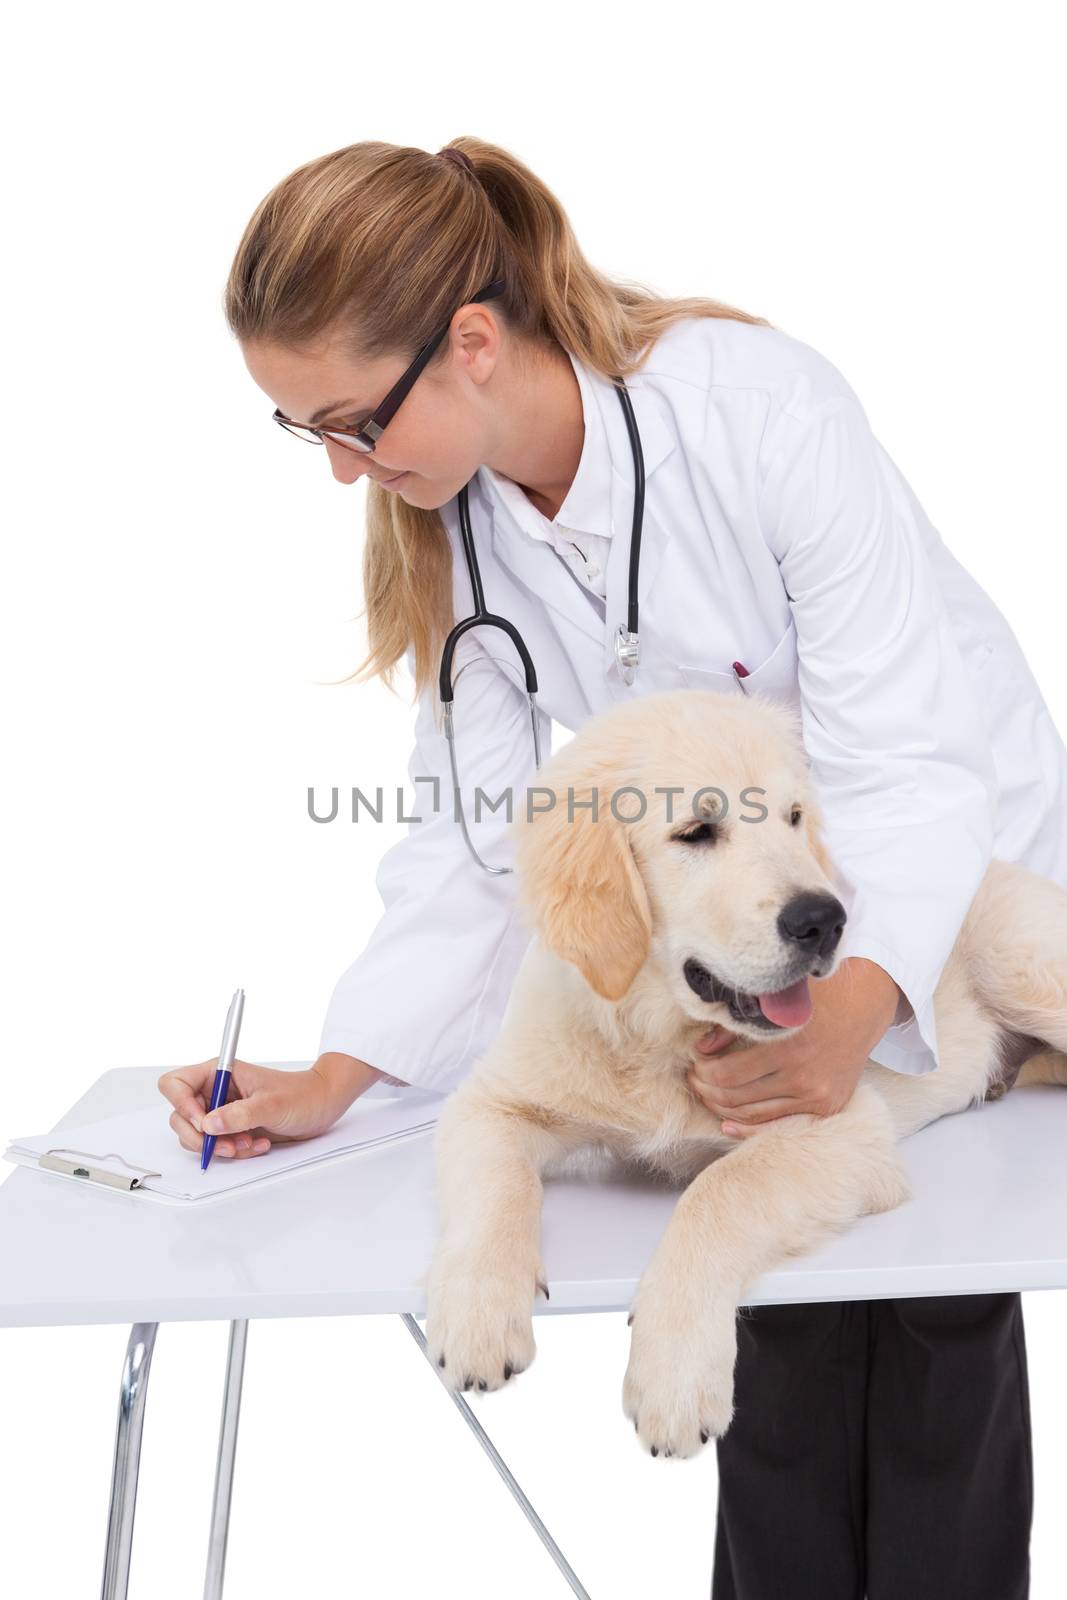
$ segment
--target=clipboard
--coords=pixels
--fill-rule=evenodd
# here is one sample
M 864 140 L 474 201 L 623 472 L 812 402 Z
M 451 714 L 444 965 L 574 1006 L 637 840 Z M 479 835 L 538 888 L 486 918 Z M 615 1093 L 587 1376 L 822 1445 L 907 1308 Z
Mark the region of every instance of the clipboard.
M 359 1097 L 328 1131 L 315 1137 L 280 1143 L 253 1160 L 214 1157 L 205 1172 L 200 1169 L 199 1154 L 181 1148 L 169 1124 L 168 1107 L 161 1096 L 159 1107 L 144 1107 L 93 1122 L 14 1140 L 3 1153 L 3 1159 L 80 1184 L 84 1190 L 135 1195 L 137 1201 L 200 1207 L 231 1195 L 259 1190 L 280 1181 L 296 1181 L 299 1175 L 370 1151 L 401 1138 L 415 1137 L 433 1129 L 447 1095 L 408 1086 L 385 1098 Z M 65 1132 L 71 1145 L 56 1145 L 56 1135 Z
M 90 1152 L 54 1147 L 37 1157 L 37 1167 L 58 1172 L 93 1183 L 98 1183 L 128 1191 L 140 1188 L 148 1177 L 162 1178 L 162 1173 L 136 1167 L 115 1151 L 100 1156 Z M 104 1167 L 89 1164 L 108 1160 L 118 1161 L 130 1170 L 126 1173 L 115 1173 Z

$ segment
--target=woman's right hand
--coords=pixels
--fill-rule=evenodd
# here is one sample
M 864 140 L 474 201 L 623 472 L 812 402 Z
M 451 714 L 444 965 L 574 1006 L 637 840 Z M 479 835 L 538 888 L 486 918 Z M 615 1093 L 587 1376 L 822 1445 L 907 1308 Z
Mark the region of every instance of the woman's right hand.
M 215 1132 L 214 1120 L 218 1118 L 222 1132 L 213 1148 L 216 1156 L 242 1158 L 266 1153 L 272 1145 L 312 1137 L 326 1131 L 350 1105 L 355 1096 L 314 1066 L 298 1071 L 278 1070 L 234 1059 L 226 1105 L 214 1112 L 211 1126 L 202 1126 L 209 1109 L 218 1057 L 204 1062 L 166 1072 L 159 1078 L 157 1087 L 174 1108 L 169 1120 L 182 1147 L 199 1155 L 205 1134 Z

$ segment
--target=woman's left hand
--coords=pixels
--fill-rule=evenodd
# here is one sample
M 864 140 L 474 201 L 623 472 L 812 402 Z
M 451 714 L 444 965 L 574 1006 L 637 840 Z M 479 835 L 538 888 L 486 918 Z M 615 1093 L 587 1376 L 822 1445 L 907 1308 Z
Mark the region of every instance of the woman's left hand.
M 688 1081 L 693 1092 L 722 1121 L 725 1134 L 744 1138 L 769 1121 L 803 1112 L 828 1117 L 846 1106 L 868 1061 L 869 1051 L 894 1022 L 902 994 L 886 970 L 864 957 L 844 958 L 832 977 L 811 980 L 813 1015 L 800 1031 L 787 1039 L 763 1044 L 746 1044 L 723 1057 L 719 1054 L 739 1036 L 718 1025 L 698 1039 Z

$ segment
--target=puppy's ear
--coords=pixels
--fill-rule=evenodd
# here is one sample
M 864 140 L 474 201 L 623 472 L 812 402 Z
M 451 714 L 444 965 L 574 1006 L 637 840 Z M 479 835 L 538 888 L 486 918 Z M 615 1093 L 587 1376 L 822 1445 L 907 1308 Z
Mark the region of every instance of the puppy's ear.
M 601 803 L 595 820 L 588 806 L 594 791 L 574 792 L 573 816 L 569 817 L 566 793 L 557 793 L 554 807 L 537 815 L 518 829 L 516 861 L 520 894 L 545 945 L 575 965 L 596 993 L 607 1000 L 618 1000 L 625 994 L 647 956 L 651 930 L 651 914 L 647 895 L 630 843 L 630 825 L 617 819 L 607 803 Z

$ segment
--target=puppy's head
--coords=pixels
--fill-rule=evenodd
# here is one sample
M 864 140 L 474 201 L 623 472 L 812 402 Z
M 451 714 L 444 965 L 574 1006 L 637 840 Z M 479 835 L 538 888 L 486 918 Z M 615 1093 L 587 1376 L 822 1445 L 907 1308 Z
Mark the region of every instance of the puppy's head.
M 684 690 L 638 697 L 592 719 L 541 767 L 528 812 L 514 822 L 520 896 L 544 944 L 575 966 L 598 996 L 620 1001 L 647 962 L 689 1019 L 761 1039 L 803 1026 L 812 1012 L 808 979 L 831 974 L 846 918 L 820 838 L 822 819 L 812 787 L 797 714 L 755 694 L 741 699 L 708 691 Z

